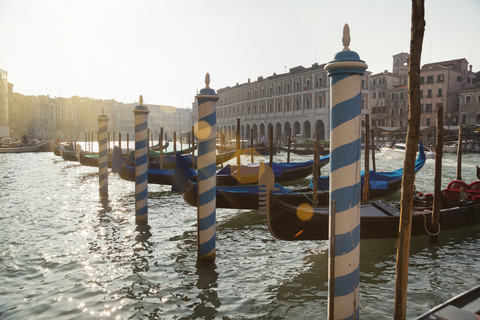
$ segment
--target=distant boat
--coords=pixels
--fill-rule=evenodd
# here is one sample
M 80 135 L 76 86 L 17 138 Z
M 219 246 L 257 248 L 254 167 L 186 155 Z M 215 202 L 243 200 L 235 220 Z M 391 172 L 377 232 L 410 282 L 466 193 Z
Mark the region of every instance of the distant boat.
M 397 159 L 403 159 L 405 155 L 406 145 L 405 143 L 397 143 L 391 147 L 384 147 L 380 148 L 380 150 L 385 157 Z M 435 157 L 435 153 L 431 150 L 427 148 L 425 148 L 425 155 L 426 159 L 434 159 Z
M 18 153 L 31 152 L 35 152 L 39 150 L 41 146 L 42 145 L 36 145 L 32 146 L 5 146 L 7 147 L 1 146 L 0 149 L 0 153 Z

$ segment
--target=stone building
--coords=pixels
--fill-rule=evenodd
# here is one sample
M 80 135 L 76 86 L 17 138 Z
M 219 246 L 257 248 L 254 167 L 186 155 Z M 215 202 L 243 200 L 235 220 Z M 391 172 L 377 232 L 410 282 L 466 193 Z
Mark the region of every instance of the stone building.
M 465 126 L 474 125 L 480 126 L 480 85 L 477 85 L 475 88 L 467 89 L 459 91 L 459 125 Z
M 7 79 L 7 72 L 1 69 L 0 70 L 0 137 L 10 137 L 9 119 L 8 102 L 8 95 L 9 85 Z
M 267 137 L 271 126 L 273 130 L 274 141 L 286 142 L 289 132 L 296 138 L 314 138 L 318 132 L 321 140 L 329 140 L 330 126 L 330 81 L 324 68 L 325 64 L 320 65 L 316 63 L 309 68 L 298 66 L 290 69 L 288 73 L 276 74 L 266 78 L 259 76 L 257 81 L 238 84 L 232 87 L 228 87 L 217 90 L 219 98 L 217 105 L 217 131 L 223 133 L 229 138 L 235 137 L 237 119 L 240 119 L 240 137 L 250 139 L 250 133 L 252 129 L 254 140 L 258 141 L 262 136 Z M 362 79 L 362 86 L 361 101 L 363 115 L 369 112 L 369 95 L 370 73 L 366 72 Z

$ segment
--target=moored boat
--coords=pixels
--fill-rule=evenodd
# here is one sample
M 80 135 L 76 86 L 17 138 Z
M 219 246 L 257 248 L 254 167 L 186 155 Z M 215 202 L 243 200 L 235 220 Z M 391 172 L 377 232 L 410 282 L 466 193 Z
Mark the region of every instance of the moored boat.
M 438 319 L 447 320 L 476 320 L 480 319 L 480 286 L 479 286 L 460 294 L 445 302 L 437 306 L 416 318 L 416 320 L 440 320 Z

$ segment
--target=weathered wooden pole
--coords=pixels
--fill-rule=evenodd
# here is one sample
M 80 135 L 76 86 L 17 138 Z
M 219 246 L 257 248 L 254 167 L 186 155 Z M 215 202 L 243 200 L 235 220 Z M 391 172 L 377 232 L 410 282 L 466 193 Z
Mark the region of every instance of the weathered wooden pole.
M 147 127 L 147 168 L 149 167 L 150 161 L 150 131 Z
M 437 233 L 440 231 L 439 218 L 440 220 L 441 198 L 442 169 L 443 146 L 444 142 L 443 133 L 443 106 L 439 106 L 437 109 L 437 118 L 436 135 L 435 158 L 434 190 L 433 207 L 431 220 L 432 226 L 432 232 L 433 234 L 431 238 L 432 241 L 436 241 L 437 237 Z
M 118 140 L 120 151 L 122 147 L 122 145 L 121 134 L 119 131 L 118 136 Z
M 457 158 L 457 164 L 456 179 L 458 180 L 462 180 L 462 161 L 463 141 L 463 127 L 459 125 L 458 138 Z
M 173 136 L 173 142 L 174 152 L 176 155 L 177 150 L 176 145 L 177 138 L 176 140 L 176 131 L 174 131 Z
M 375 155 L 375 150 L 376 146 L 375 141 L 375 136 L 373 128 L 371 131 L 371 141 L 372 149 L 372 168 L 373 172 L 376 172 Z
M 163 169 L 164 165 L 164 161 L 163 146 L 163 138 L 162 140 L 163 134 L 163 127 L 161 127 L 160 130 L 159 142 L 160 146 L 160 169 Z
M 98 115 L 99 140 L 99 193 L 101 197 L 108 197 L 108 147 L 107 143 L 108 121 L 109 119 L 107 115 L 104 114 L 104 110 L 102 108 L 102 115 Z
M 291 128 L 289 128 L 287 147 L 287 160 L 288 164 L 290 161 L 291 145 L 292 141 L 291 140 L 292 136 L 291 135 Z
M 369 116 L 367 113 L 364 118 L 365 126 L 365 137 L 364 141 L 365 145 L 364 152 L 364 177 L 363 198 L 363 203 L 366 203 L 365 204 L 369 202 L 369 193 L 370 189 L 369 180 L 369 149 L 370 151 L 369 142 Z
M 210 77 L 207 72 L 205 79 L 206 87 L 200 90 L 200 94 L 196 96 L 198 103 L 198 123 L 197 127 L 198 147 L 198 162 L 197 166 L 198 170 L 198 221 L 197 226 L 198 234 L 197 243 L 198 247 L 197 258 L 198 262 L 213 262 L 215 258 L 216 208 L 216 150 L 215 146 L 216 130 L 216 103 L 219 98 L 215 91 L 209 87 L 210 81 Z
M 240 148 L 241 150 L 240 143 L 240 118 L 237 118 L 237 122 L 236 137 L 236 156 L 238 169 L 237 169 L 239 174 L 240 174 L 241 164 L 241 158 L 240 153 L 241 155 Z
M 319 166 L 319 136 L 318 133 L 315 141 L 314 144 L 314 161 L 312 178 L 313 186 L 313 207 L 317 207 L 318 205 L 318 186 Z
M 85 132 L 85 150 L 88 151 L 89 151 L 88 148 L 88 132 Z
M 194 126 L 192 126 L 191 137 L 192 137 L 191 141 L 192 153 L 192 168 L 194 168 L 196 167 L 195 158 L 195 130 Z M 223 162 L 222 163 L 223 165 Z
M 110 156 L 110 152 L 111 148 L 110 145 L 111 141 L 110 136 L 110 132 L 107 132 L 107 156 Z M 99 145 L 100 147 L 100 137 L 98 137 Z
M 330 168 L 330 246 L 329 251 L 336 254 L 329 260 L 328 319 L 359 319 L 359 273 L 360 251 L 360 210 L 361 182 L 360 178 L 361 154 L 361 78 L 367 67 L 366 63 L 360 59 L 359 55 L 348 48 L 350 41 L 349 26 L 345 24 L 343 32 L 343 41 L 344 49 L 336 54 L 333 60 L 324 67 L 331 79 L 330 95 L 331 99 Z M 335 209 L 331 204 L 335 202 Z
M 270 167 L 272 167 L 273 163 L 274 148 L 273 143 L 273 127 L 272 125 L 269 129 L 269 145 L 270 163 Z
M 130 152 L 129 147 L 130 142 L 129 139 L 129 134 L 127 131 L 127 138 L 126 142 L 127 146 L 126 151 L 127 149 L 126 153 L 127 159 L 130 155 L 129 150 Z
M 148 137 L 147 133 L 149 109 L 143 105 L 143 96 L 140 96 L 139 101 L 139 105 L 135 107 L 133 111 L 135 120 L 135 210 L 136 224 L 147 224 L 148 220 L 148 155 L 147 151 L 148 141 Z
M 420 63 L 425 25 L 424 14 L 424 0 L 412 0 L 411 30 L 410 51 L 410 57 L 408 65 L 408 91 L 409 109 L 406 148 L 403 168 L 401 201 L 400 206 L 400 220 L 399 232 L 397 242 L 397 252 L 394 307 L 394 320 L 402 320 L 406 319 L 406 310 L 408 277 L 409 255 L 410 248 L 414 185 L 415 173 L 415 159 L 418 146 L 420 131 L 421 108 L 420 103 Z
M 253 135 L 253 127 L 250 131 L 250 147 L 251 159 L 251 163 L 255 162 L 254 161 L 254 153 L 253 138 L 254 140 Z

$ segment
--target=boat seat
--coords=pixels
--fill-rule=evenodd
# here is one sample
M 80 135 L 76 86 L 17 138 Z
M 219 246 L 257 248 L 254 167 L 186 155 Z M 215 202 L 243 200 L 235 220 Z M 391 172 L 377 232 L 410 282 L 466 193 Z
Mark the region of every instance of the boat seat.
M 464 181 L 460 180 L 453 180 L 448 184 L 447 189 L 461 189 L 463 186 L 464 190 L 467 190 L 468 188 L 468 186 Z
M 473 182 L 469 185 L 468 186 L 468 190 L 473 190 L 480 191 L 480 181 L 477 181 Z

